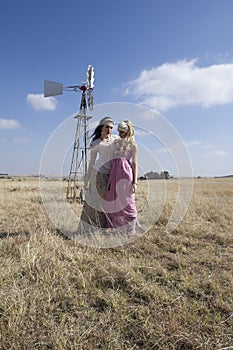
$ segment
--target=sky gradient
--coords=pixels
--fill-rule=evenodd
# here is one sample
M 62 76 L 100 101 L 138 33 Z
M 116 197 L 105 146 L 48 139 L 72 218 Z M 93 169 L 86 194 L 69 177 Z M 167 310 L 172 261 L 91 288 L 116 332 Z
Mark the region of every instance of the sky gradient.
M 1 96 L 0 119 L 0 172 L 12 174 L 38 174 L 42 153 L 47 142 L 58 126 L 79 110 L 80 93 L 66 92 L 61 96 L 43 98 L 44 79 L 60 82 L 66 86 L 80 83 L 86 79 L 86 71 L 89 64 L 93 65 L 95 70 L 95 81 L 94 100 L 95 106 L 119 102 L 139 105 L 153 111 L 158 111 L 179 134 L 190 156 L 194 176 L 221 176 L 233 174 L 233 47 L 232 43 L 233 25 L 232 17 L 233 9 L 233 2 L 229 0 L 186 1 L 182 0 L 102 0 L 85 2 L 77 0 L 35 0 L 7 1 L 0 1 L 0 40 L 1 58 L 0 75 L 1 81 L 0 90 Z M 174 170 L 165 159 L 163 164 L 163 149 L 166 145 L 154 144 L 151 150 L 162 164 L 160 169 L 149 161 L 144 166 L 145 171 L 168 170 L 172 175 Z M 143 115 L 138 115 L 134 121 L 136 127 L 136 140 L 147 148 L 151 147 L 150 142 L 140 130 L 144 123 Z M 151 118 L 151 125 L 147 122 L 147 130 L 156 130 L 156 119 Z M 94 107 L 93 120 L 97 122 L 102 116 L 97 114 L 100 109 Z M 120 121 L 124 116 L 120 114 L 116 121 Z

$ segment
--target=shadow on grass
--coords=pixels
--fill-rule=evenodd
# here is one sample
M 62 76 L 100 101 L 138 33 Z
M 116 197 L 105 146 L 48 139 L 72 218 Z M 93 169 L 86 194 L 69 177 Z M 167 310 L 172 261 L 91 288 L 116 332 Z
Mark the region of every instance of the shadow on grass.
M 12 237 L 23 236 L 29 236 L 29 232 L 0 232 L 0 239 L 4 239 Z
M 55 234 L 56 235 L 64 239 L 65 240 L 72 240 L 72 238 L 67 235 L 57 228 L 56 227 Z

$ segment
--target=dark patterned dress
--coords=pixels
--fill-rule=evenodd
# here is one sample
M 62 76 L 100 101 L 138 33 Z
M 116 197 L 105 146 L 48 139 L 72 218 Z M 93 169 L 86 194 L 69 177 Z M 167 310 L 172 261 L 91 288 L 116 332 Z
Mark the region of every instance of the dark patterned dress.
M 82 211 L 80 218 L 80 223 L 78 229 L 78 234 L 89 234 L 98 231 L 98 229 L 105 228 L 107 227 L 107 218 L 106 216 L 104 200 L 110 173 L 112 152 L 110 146 L 117 137 L 112 135 L 110 139 L 107 141 L 99 139 L 94 141 L 91 146 L 98 154 L 98 158 L 93 166 L 90 177 L 89 182 L 89 187 L 85 194 L 85 202 L 83 206 Z

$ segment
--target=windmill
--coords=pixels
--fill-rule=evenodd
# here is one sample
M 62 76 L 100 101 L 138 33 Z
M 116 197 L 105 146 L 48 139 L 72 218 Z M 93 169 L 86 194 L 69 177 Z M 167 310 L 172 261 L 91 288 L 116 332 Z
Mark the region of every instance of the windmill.
M 77 118 L 77 122 L 72 155 L 69 176 L 66 197 L 68 201 L 72 202 L 76 202 L 78 199 L 81 203 L 84 199 L 84 192 L 82 188 L 79 191 L 78 182 L 79 180 L 83 180 L 86 173 L 87 173 L 88 159 L 88 151 L 90 147 L 89 128 L 89 119 L 92 117 L 87 114 L 87 108 L 91 111 L 93 110 L 93 99 L 94 77 L 94 71 L 93 66 L 89 65 L 87 71 L 86 83 L 85 81 L 79 85 L 67 86 L 63 88 L 63 84 L 47 80 L 44 81 L 44 97 L 59 95 L 63 93 L 63 90 L 68 91 L 78 91 L 82 92 L 79 113 L 73 118 Z

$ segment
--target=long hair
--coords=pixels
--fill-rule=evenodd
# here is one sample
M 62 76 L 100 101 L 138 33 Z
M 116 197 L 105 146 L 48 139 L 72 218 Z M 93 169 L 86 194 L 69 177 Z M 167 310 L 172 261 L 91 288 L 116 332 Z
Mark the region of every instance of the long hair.
M 92 138 L 93 136 L 92 141 L 96 141 L 95 140 L 100 138 L 101 136 L 103 125 L 98 125 L 91 136 Z
M 132 143 L 134 143 L 134 127 L 131 121 L 129 120 L 124 120 L 124 121 L 128 126 L 129 128 L 129 132 L 128 130 L 126 138 L 132 140 Z

